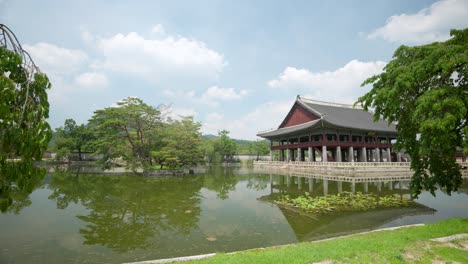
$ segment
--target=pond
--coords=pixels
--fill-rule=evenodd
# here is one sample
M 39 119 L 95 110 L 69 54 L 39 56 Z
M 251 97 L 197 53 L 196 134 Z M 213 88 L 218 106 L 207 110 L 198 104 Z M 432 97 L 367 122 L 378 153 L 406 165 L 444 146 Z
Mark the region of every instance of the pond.
M 111 175 L 82 173 L 83 169 L 70 168 L 66 171 L 49 173 L 28 192 L 11 194 L 13 203 L 0 214 L 0 263 L 118 263 L 175 257 L 216 252 L 226 252 L 306 241 L 368 230 L 409 224 L 433 222 L 453 217 L 468 217 L 468 185 L 466 179 L 460 191 L 449 196 L 439 191 L 436 198 L 425 192 L 421 194 L 415 205 L 410 207 L 374 210 L 366 212 L 350 212 L 314 217 L 280 208 L 269 202 L 278 193 L 294 195 L 309 192 L 315 196 L 343 191 L 368 192 L 380 195 L 393 194 L 409 196 L 408 181 L 361 182 L 355 183 L 328 179 L 322 176 L 308 178 L 276 174 L 238 167 L 207 167 L 203 173 L 192 175 L 164 177 L 148 177 L 133 175 Z

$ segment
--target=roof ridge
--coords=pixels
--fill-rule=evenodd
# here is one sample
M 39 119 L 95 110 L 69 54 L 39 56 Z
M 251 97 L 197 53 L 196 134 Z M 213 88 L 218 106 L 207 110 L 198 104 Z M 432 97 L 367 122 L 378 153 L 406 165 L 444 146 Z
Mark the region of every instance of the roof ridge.
M 346 108 L 357 109 L 362 110 L 363 108 L 357 105 L 356 106 L 349 104 L 336 103 L 323 101 L 315 100 L 312 99 L 299 96 L 296 98 L 299 100 L 301 100 L 307 103 L 310 103 L 322 105 L 335 107 Z

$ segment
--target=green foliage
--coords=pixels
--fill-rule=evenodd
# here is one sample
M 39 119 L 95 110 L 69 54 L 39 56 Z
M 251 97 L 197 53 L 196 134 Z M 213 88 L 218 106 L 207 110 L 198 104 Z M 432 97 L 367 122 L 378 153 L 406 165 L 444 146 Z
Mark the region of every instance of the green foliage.
M 229 138 L 229 131 L 223 130 L 218 132 L 218 137 L 215 138 L 205 139 L 203 143 L 203 151 L 206 159 L 208 163 L 212 163 L 231 162 L 235 161 L 234 156 L 237 151 L 237 147 L 236 140 Z
M 434 195 L 436 188 L 445 188 L 448 194 L 457 189 L 461 182 L 460 168 L 455 159 L 456 147 L 463 147 L 463 152 L 468 153 L 468 45 L 468 29 L 450 31 L 453 38 L 443 42 L 437 42 L 427 45 L 411 47 L 401 45 L 395 52 L 392 60 L 386 66 L 383 73 L 374 76 L 366 80 L 363 85 L 372 84 L 373 88 L 366 94 L 358 99 L 357 103 L 361 104 L 366 111 L 373 107 L 375 120 L 382 117 L 390 122 L 397 122 L 398 138 L 395 147 L 408 153 L 411 157 L 411 167 L 414 171 L 411 183 L 412 194 L 416 197 L 420 194 L 422 189 L 427 189 Z
M 95 145 L 98 154 L 104 154 L 101 162 L 108 167 L 120 159 L 126 163 L 128 168 L 135 169 L 141 167 L 148 170 L 155 164 L 159 164 L 160 168 L 167 167 L 172 169 L 185 166 L 193 166 L 203 162 L 203 152 L 201 144 L 202 140 L 200 130 L 201 124 L 194 121 L 192 117 L 184 117 L 180 120 L 164 119 L 163 107 L 155 108 L 144 103 L 141 99 L 129 97 L 118 103 L 116 107 L 111 107 L 96 111 L 89 123 L 95 134 Z
M 162 146 L 163 146 L 156 157 L 160 165 L 165 165 L 171 168 L 187 166 L 193 166 L 204 162 L 204 156 L 202 148 L 202 141 L 200 129 L 202 124 L 198 122 L 194 122 L 193 117 L 189 116 L 190 117 L 184 117 L 180 120 L 175 120 L 169 119 L 164 127 L 162 141 Z
M 115 160 L 121 158 L 125 161 L 129 168 L 134 169 L 151 165 L 152 160 L 151 151 L 160 141 L 160 131 L 162 128 L 162 121 L 161 110 L 148 105 L 138 98 L 129 97 L 119 102 L 116 107 L 110 107 L 100 110 L 95 111 L 93 117 L 89 120 L 89 125 L 94 131 L 96 138 L 96 148 L 98 154 L 104 154 L 101 162 L 107 167 L 111 165 Z
M 20 55 L 1 46 L 0 51 L 0 211 L 17 213 L 23 208 L 30 204 L 29 195 L 33 190 L 39 186 L 45 174 L 45 169 L 36 168 L 32 165 L 33 160 L 40 160 L 52 136 L 51 128 L 46 121 L 49 113 L 49 105 L 46 90 L 52 86 L 44 73 L 33 73 L 30 68 L 25 67 Z M 9 159 L 20 159 L 15 161 Z
M 25 161 L 29 161 L 33 159 L 40 160 L 52 136 L 52 132 L 50 127 L 46 120 L 49 113 L 49 105 L 46 91 L 51 85 L 46 75 L 41 73 L 35 73 L 30 81 L 28 69 L 22 66 L 22 60 L 20 56 L 4 47 L 0 47 L 0 161 L 4 161 L 9 158 L 20 158 Z
M 88 126 L 83 124 L 79 125 L 72 119 L 66 119 L 63 127 L 57 128 L 57 135 L 54 143 L 57 154 L 56 159 L 59 160 L 68 159 L 66 160 L 71 160 L 71 152 L 77 151 L 79 156 L 79 160 L 82 160 L 82 151 L 94 151 L 94 147 L 93 145 L 95 138 L 93 131 Z
M 279 196 L 278 200 L 274 200 L 278 204 L 291 207 L 296 207 L 308 212 L 318 213 L 319 214 L 344 211 L 364 211 L 377 208 L 388 207 L 408 206 L 408 199 L 403 197 L 399 197 L 395 195 L 390 195 L 379 197 L 373 194 L 364 194 L 360 192 L 354 193 L 348 192 L 344 192 L 333 195 L 329 195 L 313 197 L 308 193 L 306 191 L 305 195 L 299 196 L 295 198 L 291 198 L 287 195 Z
M 255 154 L 256 156 L 256 160 L 258 161 L 260 156 L 262 156 L 268 154 L 270 150 L 270 146 L 267 140 L 258 140 L 250 143 L 249 149 L 251 154 Z
M 236 153 L 237 147 L 235 140 L 230 138 L 229 135 L 229 131 L 225 130 L 223 130 L 218 132 L 219 140 L 218 144 L 215 145 L 215 149 L 220 153 L 223 160 L 225 162 L 233 161 L 235 153 Z

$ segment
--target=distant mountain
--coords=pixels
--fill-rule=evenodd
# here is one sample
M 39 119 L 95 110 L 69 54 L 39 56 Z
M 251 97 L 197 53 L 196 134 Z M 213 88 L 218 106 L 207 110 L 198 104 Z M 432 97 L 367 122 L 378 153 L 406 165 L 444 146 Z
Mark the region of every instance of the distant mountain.
M 250 154 L 250 149 L 249 147 L 252 142 L 255 142 L 255 140 L 254 140 L 235 139 L 234 139 L 237 145 L 237 154 Z M 205 134 L 207 135 L 202 135 L 202 138 L 207 139 L 215 139 L 219 137 L 217 135 L 209 134 Z
M 211 134 L 205 134 L 207 135 L 202 135 L 202 138 L 209 139 L 218 138 L 218 136 Z

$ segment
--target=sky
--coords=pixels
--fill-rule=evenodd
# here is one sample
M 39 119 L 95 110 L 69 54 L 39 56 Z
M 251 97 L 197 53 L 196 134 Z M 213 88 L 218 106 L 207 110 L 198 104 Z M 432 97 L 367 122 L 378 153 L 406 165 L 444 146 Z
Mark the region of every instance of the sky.
M 63 1 L 48 1 L 0 0 L 0 22 L 8 26 L 17 36 L 24 49 L 29 52 L 37 66 L 47 74 L 53 85 L 49 91 L 50 113 L 49 122 L 53 128 L 62 126 L 66 118 L 73 118 L 79 123 L 86 123 L 96 110 L 111 106 L 128 96 L 136 96 L 151 106 L 170 105 L 172 117 L 191 115 L 201 123 L 203 134 L 214 134 L 223 129 L 229 130 L 232 138 L 255 140 L 257 132 L 277 128 L 292 106 L 297 95 L 317 100 L 339 103 L 352 103 L 371 88 L 359 86 L 365 79 L 381 72 L 399 45 L 415 46 L 448 39 L 450 28 L 460 29 L 468 27 L 468 0 L 402 0 L 270 1 L 257 0 L 167 1 L 107 1 L 101 0 Z

